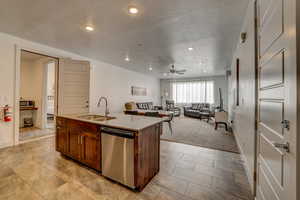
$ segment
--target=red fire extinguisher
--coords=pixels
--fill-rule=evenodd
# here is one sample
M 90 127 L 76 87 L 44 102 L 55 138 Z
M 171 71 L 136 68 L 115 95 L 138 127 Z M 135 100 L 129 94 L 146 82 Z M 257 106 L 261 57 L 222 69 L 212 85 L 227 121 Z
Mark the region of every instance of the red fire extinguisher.
M 11 107 L 10 107 L 7 105 L 5 105 L 4 110 L 4 120 L 5 122 L 9 122 L 12 121 L 12 114 Z

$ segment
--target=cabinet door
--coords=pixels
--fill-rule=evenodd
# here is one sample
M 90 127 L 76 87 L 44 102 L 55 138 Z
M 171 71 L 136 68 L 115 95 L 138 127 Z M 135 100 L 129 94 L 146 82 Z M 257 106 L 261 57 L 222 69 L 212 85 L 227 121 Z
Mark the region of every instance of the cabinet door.
M 100 138 L 100 134 L 98 133 L 83 133 L 81 137 L 82 137 L 81 146 L 81 159 L 83 163 L 97 170 L 101 171 L 101 151 Z
M 79 127 L 75 124 L 74 123 L 70 123 L 69 143 L 69 156 L 77 160 L 80 160 L 81 150 L 80 140 L 80 136 L 81 136 Z
M 57 127 L 56 130 L 56 151 L 63 153 L 67 153 L 68 151 L 68 133 L 67 128 L 63 127 Z
M 68 130 L 66 124 L 66 120 L 61 118 L 57 118 L 56 121 L 56 151 L 63 153 L 67 153 L 68 151 Z

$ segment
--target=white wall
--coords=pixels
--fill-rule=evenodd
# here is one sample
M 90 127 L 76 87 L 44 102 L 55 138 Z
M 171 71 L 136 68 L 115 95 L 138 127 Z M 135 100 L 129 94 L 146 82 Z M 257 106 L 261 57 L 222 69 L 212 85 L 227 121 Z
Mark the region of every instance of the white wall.
M 116 112 L 122 112 L 124 109 L 124 103 L 131 101 L 140 102 L 153 101 L 155 105 L 159 103 L 159 94 L 160 86 L 159 79 L 149 76 L 134 72 L 105 63 L 98 62 L 97 66 L 92 67 L 91 80 L 91 95 L 90 93 L 91 111 L 94 112 L 104 112 L 104 103 L 103 101 L 100 110 L 97 106 L 98 99 L 102 96 L 108 97 L 109 108 L 111 113 Z M 135 86 L 147 88 L 147 96 L 131 96 L 131 86 Z
M 66 57 L 76 59 L 87 60 L 91 62 L 92 69 L 91 74 L 91 111 L 97 111 L 95 104 L 98 97 L 102 95 L 109 95 L 110 103 L 110 107 L 112 111 L 121 111 L 124 103 L 128 100 L 153 100 L 158 103 L 159 93 L 159 86 L 160 84 L 158 79 L 150 77 L 101 62 L 94 60 L 61 50 L 25 40 L 2 33 L 0 33 L 0 107 L 6 104 L 14 107 L 15 99 L 14 93 L 15 87 L 15 79 L 16 45 L 27 50 L 36 51 L 45 54 L 58 57 Z M 14 126 L 13 122 L 5 123 L 0 120 L 0 147 L 9 146 L 14 144 Z M 130 85 L 142 86 L 144 85 L 149 87 L 153 98 L 149 96 L 148 97 L 132 98 L 130 95 Z M 12 113 L 16 113 L 14 109 Z
M 228 89 L 228 84 L 225 74 L 224 76 L 220 76 L 204 77 L 180 79 L 178 80 L 187 80 L 185 81 L 194 80 L 210 80 L 214 81 L 214 92 L 215 104 L 217 107 L 220 103 L 219 90 L 221 87 L 223 99 L 224 109 L 227 110 L 227 105 L 228 95 L 227 97 Z M 166 79 L 161 79 L 161 88 L 160 93 L 161 91 L 161 96 L 163 96 L 163 101 L 165 101 L 165 99 L 172 99 L 171 82 L 174 80 Z M 165 95 L 166 91 L 167 92 L 169 96 L 167 98 Z
M 255 52 L 254 7 L 254 2 L 255 1 L 251 0 L 247 11 L 243 27 L 241 32 L 247 32 L 247 39 L 245 43 L 238 43 L 232 61 L 232 75 L 229 80 L 230 80 L 229 113 L 234 122 L 233 125 L 233 130 L 238 144 L 245 161 L 245 165 L 249 180 L 252 190 L 254 186 L 253 181 L 253 176 L 255 168 L 255 139 L 256 141 L 255 132 L 255 63 Z M 240 62 L 240 85 L 239 106 L 236 106 L 236 59 L 239 58 Z

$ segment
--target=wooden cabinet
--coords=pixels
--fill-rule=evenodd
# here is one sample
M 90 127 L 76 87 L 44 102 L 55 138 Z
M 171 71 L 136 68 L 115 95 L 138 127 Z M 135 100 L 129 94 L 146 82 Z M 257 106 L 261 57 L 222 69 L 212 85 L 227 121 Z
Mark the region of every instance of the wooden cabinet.
M 68 130 L 66 124 L 66 120 L 62 119 L 63 118 L 59 118 L 57 119 L 56 134 L 56 150 L 62 153 L 67 153 L 68 151 Z
M 86 132 L 80 137 L 82 137 L 81 152 L 81 160 L 86 164 L 91 167 L 95 169 L 101 170 L 101 149 L 100 138 L 100 134 L 93 134 Z
M 101 171 L 101 148 L 100 131 L 99 133 L 100 127 L 93 124 L 72 120 L 61 118 L 57 118 L 56 146 L 56 150 L 67 156 L 68 156 L 88 166 L 97 170 Z
M 142 190 L 151 180 L 159 171 L 160 167 L 160 136 L 162 129 L 162 123 L 160 123 L 144 129 L 138 133 L 135 138 L 135 184 L 138 190 Z
M 80 162 L 91 168 L 101 171 L 102 170 L 101 161 L 101 140 L 100 125 L 59 117 L 57 117 L 56 140 L 56 150 L 62 153 L 62 154 Z M 143 129 L 134 133 L 133 149 L 134 163 L 134 185 L 137 190 L 142 190 L 159 171 L 160 147 L 160 136 L 162 132 L 162 123 L 159 123 Z
M 77 160 L 80 160 L 81 156 L 81 139 L 81 135 L 79 131 L 80 130 L 73 129 L 72 127 L 68 130 L 70 130 L 69 135 L 69 152 L 68 152 L 71 157 Z

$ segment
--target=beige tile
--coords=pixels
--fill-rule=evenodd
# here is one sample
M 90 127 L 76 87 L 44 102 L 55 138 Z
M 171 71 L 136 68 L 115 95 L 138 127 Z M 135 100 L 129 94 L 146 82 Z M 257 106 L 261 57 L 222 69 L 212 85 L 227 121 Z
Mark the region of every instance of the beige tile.
M 151 200 L 185 200 L 212 199 L 217 200 L 221 198 L 225 200 L 246 200 L 251 199 L 250 190 L 245 173 L 243 169 L 241 159 L 235 154 L 175 143 L 165 142 L 161 142 L 161 162 L 159 174 L 146 186 L 142 192 L 136 192 L 106 179 L 93 171 L 61 155 L 55 151 L 55 142 L 54 138 L 50 138 L 24 144 L 17 147 L 8 148 L 0 150 L 0 159 L 2 166 L 0 173 L 0 199 L 41 200 L 39 199 L 52 200 L 68 199 L 77 200 Z
M 210 167 L 198 164 L 194 169 L 195 172 L 197 172 L 205 174 L 210 176 L 215 177 L 222 179 L 226 181 L 230 181 L 231 182 L 235 180 L 234 174 L 233 172 L 229 170 L 217 169 L 213 167 Z
M 211 186 L 212 182 L 212 176 L 202 173 L 189 170 L 186 170 L 182 168 L 177 167 L 174 172 L 173 175 L 178 178 L 182 179 L 190 183 L 193 183 L 207 186 Z
M 12 195 L 6 198 L 5 200 L 45 200 L 45 199 L 35 192 L 33 192 L 31 188 L 28 187 L 28 188 L 16 193 L 15 193 Z
M 38 193 L 42 196 L 46 198 L 49 193 L 53 192 L 66 183 L 64 180 L 56 176 L 45 176 L 47 177 L 42 177 L 36 180 L 31 183 L 31 187 L 34 191 Z
M 11 175 L 13 176 L 10 176 L 3 178 L 0 179 L 0 199 L 7 199 L 14 195 L 19 194 L 28 189 L 29 187 L 23 180 L 16 175 Z
M 166 175 L 162 175 L 159 173 L 155 178 L 154 176 L 154 181 L 160 186 L 168 189 L 174 191 L 178 192 L 176 193 L 184 194 L 186 190 L 188 185 L 188 181 L 177 178 L 173 176 Z
M 32 184 L 39 179 L 44 178 L 55 175 L 55 172 L 42 165 L 39 163 L 31 161 L 32 162 L 24 163 L 21 165 L 15 167 L 14 170 L 16 174 L 30 185 Z
M 48 200 L 93 200 L 93 198 L 88 194 L 84 192 L 80 186 L 76 185 L 73 183 L 67 183 L 62 186 L 58 188 L 55 192 L 49 193 L 47 197 Z
M 216 188 L 202 186 L 194 184 L 189 184 L 186 194 L 186 196 L 188 196 L 196 200 L 237 200 L 240 198 L 231 195 L 223 191 L 215 189 Z
M 155 199 L 156 200 L 192 200 L 192 199 L 188 197 L 173 191 L 166 189 L 162 189 L 161 191 Z
M 191 171 L 195 170 L 197 164 L 195 163 L 197 162 L 193 162 L 184 160 L 179 160 L 175 163 L 175 167 L 178 168 L 184 169 L 187 170 L 191 170 Z
M 200 157 L 202 156 L 195 156 L 187 155 L 185 154 L 182 159 L 183 161 L 191 163 L 195 163 L 197 165 L 202 165 L 210 167 L 214 167 L 215 165 L 215 160 L 211 158 L 207 158 L 204 156 Z
M 15 172 L 10 167 L 3 165 L 2 166 L 0 172 L 0 179 L 5 178 L 9 176 L 15 175 Z
M 237 160 L 216 160 L 216 168 L 222 169 L 229 170 L 233 172 L 239 172 L 244 174 L 245 172 L 244 167 L 242 162 Z
M 212 187 L 219 190 L 223 191 L 233 196 L 244 199 L 251 199 L 252 197 L 250 187 L 247 185 L 238 184 L 234 182 L 226 181 L 222 180 L 224 179 L 215 178 L 214 176 Z

